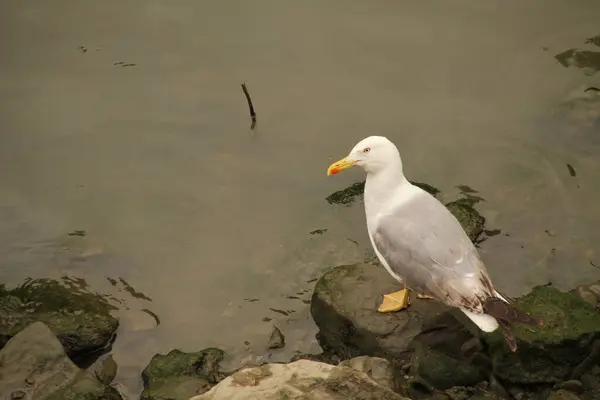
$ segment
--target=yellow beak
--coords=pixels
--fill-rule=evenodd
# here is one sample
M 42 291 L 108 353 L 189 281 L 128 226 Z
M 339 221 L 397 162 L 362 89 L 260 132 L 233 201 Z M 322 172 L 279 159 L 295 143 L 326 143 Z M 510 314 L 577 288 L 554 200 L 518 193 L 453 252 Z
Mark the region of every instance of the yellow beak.
M 342 159 L 330 165 L 327 171 L 328 176 L 336 174 L 345 169 L 352 167 L 357 162 L 353 161 L 349 161 L 345 158 Z

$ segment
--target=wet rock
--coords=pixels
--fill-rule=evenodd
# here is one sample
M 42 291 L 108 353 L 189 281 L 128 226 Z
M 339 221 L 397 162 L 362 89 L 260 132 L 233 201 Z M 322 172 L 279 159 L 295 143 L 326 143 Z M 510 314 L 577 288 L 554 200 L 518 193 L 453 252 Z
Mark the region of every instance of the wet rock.
M 113 380 L 117 374 L 118 366 L 111 354 L 96 361 L 90 369 L 98 380 L 108 386 Z
M 458 386 L 473 386 L 480 382 L 487 380 L 492 371 L 491 361 L 483 352 L 483 344 L 476 338 L 456 319 L 449 313 L 445 313 L 433 320 L 431 324 L 438 328 L 419 333 L 410 344 L 410 348 L 414 350 L 411 362 L 411 366 L 408 374 L 435 389 L 443 390 Z
M 284 347 L 285 343 L 285 338 L 281 331 L 275 326 L 273 326 L 273 329 L 270 335 L 270 337 L 268 343 L 268 348 L 271 349 L 276 349 Z
M 596 365 L 591 368 L 580 378 L 584 388 L 584 392 L 586 397 L 592 399 L 600 398 L 600 366 Z
M 407 399 L 389 389 L 378 384 L 366 375 L 351 368 L 337 366 L 305 360 L 301 360 L 288 364 L 266 364 L 260 367 L 250 368 L 241 370 L 225 379 L 207 393 L 192 398 L 189 400 L 244 400 L 254 398 L 264 400 L 296 399 L 337 400 L 357 399 L 366 400 L 405 400 Z
M 564 390 L 557 390 L 559 391 L 552 392 L 547 398 L 547 400 L 580 400 L 582 399 L 578 396 L 568 391 Z
M 554 384 L 568 379 L 596 361 L 600 348 L 600 342 L 595 343 L 600 334 L 600 314 L 591 306 L 573 294 L 561 292 L 550 285 L 536 287 L 527 295 L 515 300 L 516 306 L 543 321 L 544 325 L 540 327 L 535 326 L 515 325 L 514 330 L 519 350 L 515 353 L 511 353 L 505 344 L 502 335 L 498 331 L 486 337 L 489 353 L 493 361 L 495 373 L 502 381 L 519 384 Z
M 53 280 L 43 279 L 29 281 L 13 290 L 7 290 L 0 286 L 0 348 L 18 332 L 30 324 L 37 321 L 43 322 L 55 333 L 70 357 L 75 359 L 101 350 L 107 347 L 118 326 L 118 321 L 109 314 L 115 308 L 102 296 L 88 292 L 79 282 L 70 281 L 66 284 Z
M 438 302 L 413 298 L 411 307 L 401 312 L 381 314 L 376 311 L 382 295 L 401 288 L 397 282 L 389 275 L 383 267 L 371 264 L 356 264 L 336 267 L 328 271 L 318 280 L 313 293 L 311 304 L 311 314 L 319 329 L 317 336 L 320 345 L 326 352 L 336 354 L 342 359 L 348 359 L 362 355 L 390 358 L 406 357 L 410 352 L 408 347 L 411 340 L 425 328 L 429 322 L 449 309 Z
M 120 395 L 113 389 L 101 383 L 91 374 L 79 369 L 68 357 L 63 347 L 53 332 L 44 324 L 39 321 L 28 326 L 10 339 L 0 353 L 0 393 L 10 394 L 12 399 L 27 398 L 42 398 L 52 400 L 88 399 L 93 400 L 121 400 Z
M 581 381 L 577 380 L 570 380 L 559 383 L 557 386 L 556 384 L 556 389 L 561 389 L 575 393 L 582 393 L 584 389 L 583 384 Z
M 593 307 L 596 307 L 598 303 L 598 298 L 596 294 L 589 290 L 588 286 L 581 286 L 575 289 L 575 294 L 584 301 L 589 304 Z
M 197 352 L 185 353 L 178 350 L 174 350 L 165 355 L 156 354 L 142 373 L 144 388 L 141 396 L 141 400 L 186 400 L 192 396 L 206 392 L 223 378 L 223 374 L 219 370 L 219 362 L 224 358 L 224 352 L 216 348 L 208 348 Z
M 395 370 L 392 364 L 387 359 L 376 357 L 360 356 L 349 360 L 342 361 L 339 365 L 341 367 L 348 367 L 363 373 L 365 374 L 379 385 L 390 389 L 395 390 L 394 376 Z
M 479 214 L 479 213 L 467 199 L 460 199 L 449 203 L 445 205 L 451 213 L 455 216 L 460 223 L 468 237 L 474 242 L 476 242 L 483 232 L 485 223 L 485 218 Z

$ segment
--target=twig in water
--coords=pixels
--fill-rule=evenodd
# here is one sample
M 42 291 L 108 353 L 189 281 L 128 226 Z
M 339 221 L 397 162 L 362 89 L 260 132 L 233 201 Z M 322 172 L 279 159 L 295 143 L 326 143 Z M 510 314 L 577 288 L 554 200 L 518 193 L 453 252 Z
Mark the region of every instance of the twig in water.
M 592 262 L 593 261 L 589 260 L 590 265 L 596 268 L 600 269 L 600 267 Z
M 250 114 L 252 121 L 250 129 L 253 130 L 256 126 L 257 122 L 256 115 L 251 98 L 245 83 L 241 84 L 242 88 L 248 103 Z

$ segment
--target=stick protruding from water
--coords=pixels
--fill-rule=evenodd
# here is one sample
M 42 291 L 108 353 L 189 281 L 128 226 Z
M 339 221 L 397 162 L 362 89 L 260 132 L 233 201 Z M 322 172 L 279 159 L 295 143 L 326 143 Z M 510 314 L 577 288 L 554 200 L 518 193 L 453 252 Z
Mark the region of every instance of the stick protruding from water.
M 252 130 L 256 127 L 257 121 L 256 115 L 252 101 L 252 100 L 249 93 L 245 83 L 244 82 L 241 86 L 248 103 L 250 114 L 252 121 L 250 128 Z

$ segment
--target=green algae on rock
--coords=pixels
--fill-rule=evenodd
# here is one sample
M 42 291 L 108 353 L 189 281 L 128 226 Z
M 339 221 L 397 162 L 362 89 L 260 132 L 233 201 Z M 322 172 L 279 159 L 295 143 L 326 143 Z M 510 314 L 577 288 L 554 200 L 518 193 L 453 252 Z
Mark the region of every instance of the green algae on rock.
M 192 396 L 206 392 L 213 386 L 223 379 L 223 375 L 219 370 L 219 364 L 224 356 L 224 352 L 217 348 L 208 348 L 197 352 L 187 353 L 177 350 L 173 350 L 166 355 L 156 354 L 142 373 L 142 377 L 144 384 L 144 390 L 141 396 L 141 400 L 187 400 Z
M 58 337 L 68 355 L 72 358 L 84 356 L 103 349 L 109 344 L 118 326 L 118 321 L 109 313 L 116 309 L 103 296 L 88 291 L 85 284 L 82 280 L 64 277 L 63 282 L 47 279 L 28 280 L 22 285 L 11 290 L 7 290 L 4 286 L 0 286 L 0 348 L 4 345 L 9 339 L 29 324 L 38 321 L 45 322 Z
M 448 209 L 457 219 L 460 223 L 468 237 L 475 243 L 483 232 L 485 223 L 485 218 L 481 215 L 479 213 L 468 200 L 461 199 L 448 203 L 445 205 Z
M 589 357 L 598 346 L 593 343 L 600 339 L 600 314 L 590 305 L 573 294 L 562 292 L 549 285 L 535 287 L 529 294 L 515 300 L 517 307 L 543 321 L 543 327 L 518 325 L 513 328 L 519 350 L 513 354 L 508 350 L 500 333 L 495 332 L 487 337 L 488 350 L 493 361 L 495 374 L 504 381 L 521 384 L 550 384 L 569 379 L 582 363 L 590 362 Z

